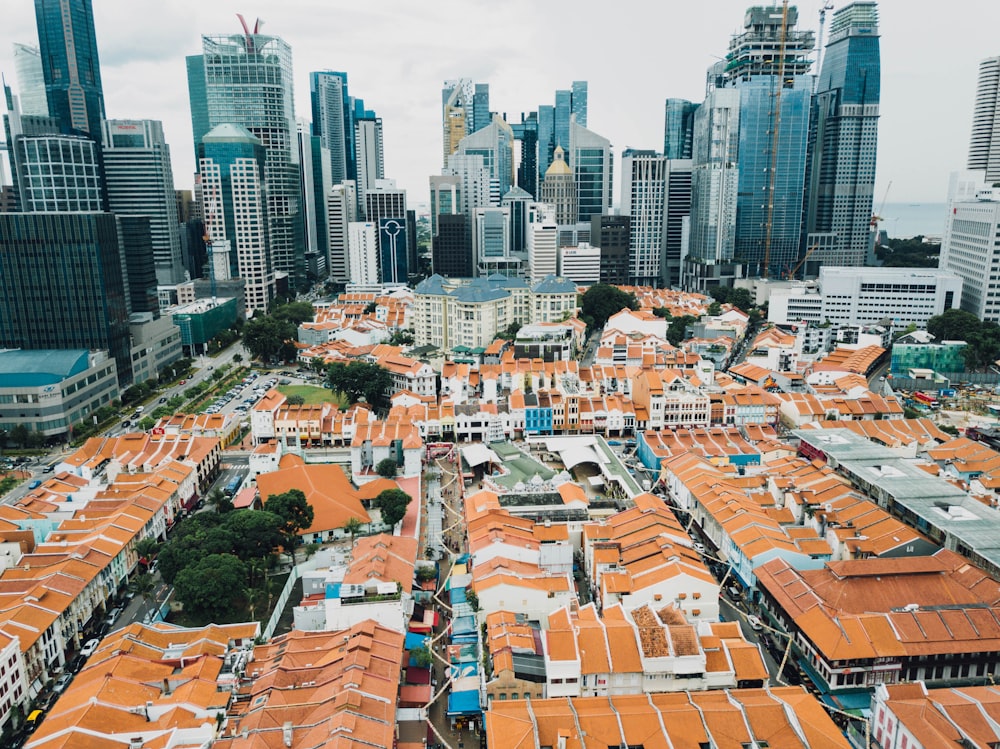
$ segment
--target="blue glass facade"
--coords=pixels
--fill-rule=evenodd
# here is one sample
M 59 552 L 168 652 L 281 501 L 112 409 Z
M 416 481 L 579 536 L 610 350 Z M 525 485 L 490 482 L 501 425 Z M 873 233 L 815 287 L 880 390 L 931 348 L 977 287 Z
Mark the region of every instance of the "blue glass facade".
M 746 265 L 748 276 L 765 275 L 764 261 L 767 254 L 768 222 L 771 221 L 768 275 L 777 276 L 797 263 L 802 232 L 803 205 L 812 81 L 810 76 L 795 76 L 791 87 L 783 88 L 780 98 L 780 117 L 777 140 L 773 135 L 776 76 L 760 76 L 735 84 L 740 93 L 739 167 L 736 225 L 735 258 Z M 769 208 L 772 167 L 773 171 L 773 209 Z M 776 144 L 776 156 L 771 153 Z
M 814 273 L 818 264 L 847 265 L 864 265 L 869 245 L 876 161 L 880 92 L 880 57 L 877 9 L 875 2 L 856 2 L 837 11 L 834 15 L 830 37 L 822 63 L 813 110 L 810 144 L 811 152 L 806 247 L 821 243 L 825 249 L 811 256 L 808 271 Z
M 92 0 L 34 0 L 41 58 L 49 113 L 59 120 L 61 130 L 66 133 L 85 134 L 100 140 L 101 120 L 105 118 L 104 101 L 92 6 Z
M 663 155 L 668 159 L 692 159 L 692 148 L 694 121 L 694 116 L 697 105 L 688 100 L 671 98 L 666 100 L 665 108 L 664 142 Z
M 355 179 L 350 174 L 348 164 L 353 161 L 353 155 L 349 159 L 348 152 L 353 153 L 353 117 L 346 72 L 322 71 L 310 73 L 310 88 L 313 134 L 320 137 L 321 145 L 329 151 L 331 184 L 338 184 L 346 179 Z

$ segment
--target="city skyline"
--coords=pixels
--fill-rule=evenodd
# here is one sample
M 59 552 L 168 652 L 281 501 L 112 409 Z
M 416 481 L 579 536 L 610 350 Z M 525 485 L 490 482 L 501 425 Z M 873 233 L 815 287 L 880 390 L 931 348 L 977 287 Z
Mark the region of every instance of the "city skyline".
M 490 105 L 514 122 L 572 79 L 589 81 L 589 128 L 611 140 L 618 161 L 624 148 L 659 149 L 663 141 L 663 107 L 665 98 L 703 99 L 705 71 L 725 46 L 750 3 L 732 0 L 702 8 L 695 5 L 648 10 L 637 3 L 617 7 L 622 19 L 640 11 L 650 22 L 602 37 L 602 55 L 566 55 L 552 39 L 554 27 L 567 39 L 584 38 L 574 31 L 587 26 L 590 4 L 575 5 L 573 15 L 557 4 L 540 8 L 517 2 L 502 9 L 446 2 L 401 19 L 395 5 L 339 13 L 336 29 L 326 34 L 308 2 L 289 3 L 290 8 L 255 8 L 226 0 L 207 7 L 184 1 L 158 9 L 156 38 L 137 33 L 149 21 L 140 8 L 111 0 L 94 8 L 107 117 L 162 119 L 167 142 L 171 144 L 176 187 L 190 189 L 195 168 L 183 57 L 200 52 L 201 35 L 240 30 L 235 13 L 265 18 L 263 33 L 281 36 L 293 49 L 296 116 L 310 117 L 308 75 L 315 70 L 343 70 L 384 122 L 386 176 L 395 179 L 419 203 L 427 202 L 427 176 L 441 172 L 440 91 L 445 79 L 464 77 L 490 84 Z M 936 29 L 934 55 L 920 54 L 929 3 L 880 2 L 883 89 L 875 205 L 880 205 L 890 181 L 889 202 L 944 202 L 949 172 L 965 167 L 979 60 L 1000 53 L 1000 45 L 990 39 L 989 24 L 963 23 L 960 30 Z M 0 50 L 0 68 L 14 86 L 13 42 L 36 44 L 35 17 L 30 4 L 5 12 L 6 43 Z M 818 2 L 798 3 L 801 28 L 818 30 Z M 936 114 L 922 118 L 906 108 L 918 95 L 933 99 Z M 973 0 L 962 7 L 966 18 L 988 17 L 987 0 Z M 636 64 L 648 68 L 651 61 L 663 75 L 634 75 Z M 635 49 L 656 49 L 656 57 L 636 58 Z M 447 45 L 435 43 L 444 28 L 450 28 Z M 371 46 L 370 40 L 376 31 L 387 43 Z M 519 8 L 536 20 L 525 26 Z M 697 34 L 684 33 L 683 28 L 701 29 Z

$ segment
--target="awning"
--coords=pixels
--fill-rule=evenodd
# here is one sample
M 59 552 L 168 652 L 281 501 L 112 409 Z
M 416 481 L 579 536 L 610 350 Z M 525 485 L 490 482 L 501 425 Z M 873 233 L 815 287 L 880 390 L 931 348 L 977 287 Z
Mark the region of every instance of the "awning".
M 431 678 L 430 669 L 428 668 L 413 666 L 408 666 L 406 669 L 405 682 L 409 684 L 430 684 Z
M 465 691 L 463 692 L 453 692 L 449 694 L 448 701 L 447 715 L 450 717 L 467 716 L 480 716 L 481 710 L 478 691 Z
M 432 694 L 432 687 L 429 685 L 405 685 L 400 688 L 399 699 L 399 705 L 402 707 L 419 707 L 427 704 L 431 700 Z
M 428 639 L 426 635 L 413 632 L 408 632 L 405 636 L 404 650 L 411 651 L 425 646 Z

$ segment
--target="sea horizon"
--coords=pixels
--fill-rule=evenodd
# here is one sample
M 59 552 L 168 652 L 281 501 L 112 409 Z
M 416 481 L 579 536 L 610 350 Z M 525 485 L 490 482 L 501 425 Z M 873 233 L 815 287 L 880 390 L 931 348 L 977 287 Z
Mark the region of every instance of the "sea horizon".
M 948 206 L 947 202 L 933 203 L 886 203 L 881 212 L 882 219 L 881 228 L 890 238 L 899 239 L 921 236 L 932 236 L 940 238 L 944 232 L 947 219 Z

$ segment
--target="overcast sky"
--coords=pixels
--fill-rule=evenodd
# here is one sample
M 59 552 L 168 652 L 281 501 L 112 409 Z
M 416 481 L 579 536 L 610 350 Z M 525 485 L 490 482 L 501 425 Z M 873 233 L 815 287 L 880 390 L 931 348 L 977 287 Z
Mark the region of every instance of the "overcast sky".
M 617 0 L 608 3 L 591 0 L 460 0 L 341 2 L 337 0 L 283 0 L 273 3 L 226 0 L 93 0 L 107 114 L 111 118 L 161 119 L 172 150 L 176 188 L 191 188 L 194 159 L 184 57 L 201 51 L 200 34 L 240 31 L 235 13 L 264 18 L 263 32 L 283 37 L 293 48 L 296 116 L 310 118 L 308 72 L 325 68 L 348 72 L 350 93 L 361 98 L 383 118 L 386 174 L 410 192 L 411 202 L 426 201 L 428 176 L 441 172 L 441 86 L 446 78 L 466 77 L 490 84 L 491 108 L 517 122 L 520 114 L 554 102 L 554 91 L 578 79 L 589 81 L 588 127 L 612 140 L 617 159 L 625 147 L 662 149 L 664 98 L 677 97 L 702 101 L 706 67 L 725 52 L 731 34 L 741 28 L 746 0 Z M 950 171 L 965 167 L 978 60 L 1000 54 L 1000 4 L 995 0 L 886 0 L 880 3 L 882 90 L 876 205 L 892 181 L 888 202 L 943 202 Z M 0 13 L 0 71 L 14 84 L 11 42 L 38 44 L 32 1 L 6 0 Z M 800 28 L 818 29 L 818 1 L 799 2 Z

